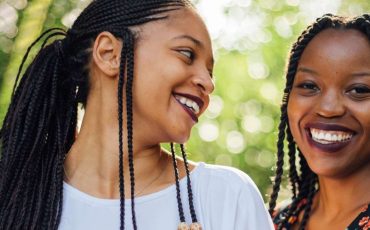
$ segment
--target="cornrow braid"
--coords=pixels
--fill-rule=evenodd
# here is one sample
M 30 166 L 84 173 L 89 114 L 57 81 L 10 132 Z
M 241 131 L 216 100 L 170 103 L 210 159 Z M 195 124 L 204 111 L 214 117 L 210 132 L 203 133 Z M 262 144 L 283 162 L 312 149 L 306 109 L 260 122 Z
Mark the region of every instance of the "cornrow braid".
M 304 215 L 299 228 L 304 230 L 309 218 L 314 195 L 318 189 L 318 181 L 317 176 L 309 167 L 301 151 L 297 148 L 290 130 L 288 122 L 287 104 L 289 100 L 289 96 L 297 69 L 298 63 L 305 48 L 308 44 L 317 34 L 326 29 L 355 29 L 363 33 L 370 39 L 370 14 L 365 14 L 355 18 L 346 18 L 337 16 L 330 14 L 326 14 L 319 18 L 302 33 L 292 47 L 290 54 L 286 76 L 286 82 L 281 110 L 281 115 L 279 127 L 279 132 L 277 144 L 277 153 L 276 174 L 273 187 L 273 191 L 270 196 L 269 211 L 271 215 L 275 208 L 278 195 L 280 188 L 283 171 L 284 157 L 284 141 L 287 141 L 288 145 L 289 169 L 289 179 L 292 190 L 292 202 L 288 209 L 284 219 L 278 225 L 278 229 L 284 229 L 286 224 L 290 217 L 298 215 L 300 210 L 298 205 L 303 199 L 307 199 L 304 208 Z M 296 157 L 297 152 L 299 157 L 299 163 L 300 173 L 297 172 Z
M 135 185 L 133 153 L 133 142 L 132 85 L 134 74 L 134 46 L 136 38 L 132 31 L 132 27 L 156 20 L 163 20 L 169 17 L 167 12 L 190 6 L 190 2 L 186 0 L 94 0 L 80 15 L 71 28 L 67 31 L 57 28 L 48 29 L 34 41 L 27 50 L 19 68 L 15 82 L 11 101 L 0 132 L 0 229 L 57 229 L 60 221 L 63 208 L 63 166 L 66 155 L 74 142 L 77 122 L 77 104 L 81 103 L 85 106 L 89 89 L 89 70 L 87 66 L 91 57 L 91 46 L 98 34 L 104 31 L 110 32 L 124 42 L 121 54 L 118 94 L 119 149 L 120 215 L 120 228 L 125 229 L 124 218 L 125 214 L 124 205 L 125 200 L 123 170 L 123 144 L 122 140 L 123 132 L 123 94 L 124 77 L 127 77 L 126 87 L 127 141 L 129 168 L 130 172 L 132 220 L 135 229 L 137 229 L 135 215 L 134 191 Z M 20 78 L 24 66 L 31 50 L 40 40 L 44 40 L 39 52 Z M 181 220 L 185 221 L 183 210 L 179 212 Z M 63 39 L 54 39 L 58 36 L 63 36 Z M 179 207 L 183 206 L 179 200 Z

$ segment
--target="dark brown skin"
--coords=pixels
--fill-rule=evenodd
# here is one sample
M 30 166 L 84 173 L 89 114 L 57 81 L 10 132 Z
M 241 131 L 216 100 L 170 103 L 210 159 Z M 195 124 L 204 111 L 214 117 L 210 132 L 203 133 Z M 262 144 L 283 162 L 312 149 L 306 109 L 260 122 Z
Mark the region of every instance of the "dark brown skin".
M 188 140 L 195 122 L 173 96 L 174 92 L 192 95 L 201 99 L 204 104 L 197 116 L 201 115 L 207 107 L 209 102 L 209 94 L 214 90 L 214 84 L 211 75 L 213 64 L 213 56 L 210 38 L 203 22 L 197 14 L 191 9 L 184 8 L 169 13 L 169 19 L 147 23 L 140 27 L 134 29 L 138 31 L 140 37 L 135 50 L 135 72 L 133 91 L 133 135 L 135 177 L 136 191 L 141 191 L 140 196 L 158 191 L 175 183 L 172 161 L 169 154 L 160 148 L 160 143 L 167 142 L 183 143 Z M 80 132 L 67 157 L 65 164 L 67 182 L 81 191 L 100 198 L 119 198 L 118 139 L 117 92 L 121 48 L 124 44 L 110 33 L 102 32 L 95 41 L 92 50 L 92 60 L 90 66 L 91 87 L 88 98 L 85 115 Z M 125 194 L 128 199 L 130 188 L 127 153 L 124 157 Z M 185 176 L 183 162 L 178 160 L 180 178 Z M 126 134 L 124 131 L 122 140 L 126 143 Z M 194 168 L 196 164 L 190 163 L 190 171 Z M 124 152 L 126 153 L 126 144 L 124 144 Z M 123 124 L 126 125 L 125 114 Z
M 299 63 L 288 105 L 289 124 L 295 140 L 312 170 L 318 175 L 320 188 L 314 199 L 311 214 L 306 229 L 318 230 L 325 229 L 345 229 L 355 218 L 363 207 L 370 202 L 370 140 L 370 43 L 368 38 L 360 32 L 353 30 L 340 30 L 328 29 L 319 33 L 308 45 L 303 53 Z M 347 139 L 343 145 L 337 149 L 318 144 L 312 139 L 312 127 L 325 133 L 350 134 L 351 138 Z M 294 229 L 298 229 L 298 222 Z

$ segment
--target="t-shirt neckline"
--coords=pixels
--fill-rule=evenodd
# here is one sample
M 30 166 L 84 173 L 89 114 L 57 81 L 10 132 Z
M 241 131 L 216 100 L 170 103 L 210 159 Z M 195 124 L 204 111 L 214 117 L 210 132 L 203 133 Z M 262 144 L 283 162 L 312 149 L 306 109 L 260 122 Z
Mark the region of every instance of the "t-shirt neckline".
M 100 205 L 119 206 L 121 201 L 118 199 L 111 199 L 101 198 L 95 197 L 91 195 L 81 191 L 64 181 L 63 182 L 63 190 L 65 195 L 70 196 L 76 199 L 87 202 L 87 203 L 96 205 Z M 171 192 L 176 189 L 175 183 L 159 191 L 149 194 L 145 195 L 135 198 L 135 203 L 137 204 L 150 201 L 151 200 L 156 199 L 165 195 Z M 190 173 L 191 179 L 195 177 L 205 167 L 205 163 L 199 162 L 196 166 Z M 187 178 L 186 176 L 179 180 L 180 185 L 187 183 Z M 131 203 L 131 199 L 125 199 L 125 206 L 129 206 Z

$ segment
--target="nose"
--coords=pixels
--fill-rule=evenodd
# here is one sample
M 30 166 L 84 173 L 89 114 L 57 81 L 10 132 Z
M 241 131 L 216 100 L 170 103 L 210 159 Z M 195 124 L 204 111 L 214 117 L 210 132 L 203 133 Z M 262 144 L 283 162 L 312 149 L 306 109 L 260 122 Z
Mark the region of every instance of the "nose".
M 214 80 L 208 70 L 204 70 L 202 71 L 201 71 L 193 77 L 192 82 L 197 88 L 201 90 L 201 92 L 207 95 L 211 94 L 214 90 L 215 86 Z
M 324 117 L 330 118 L 343 116 L 344 115 L 346 111 L 345 100 L 341 95 L 335 92 L 325 92 L 327 93 L 321 95 L 320 100 L 317 104 L 317 108 L 316 112 L 319 116 Z

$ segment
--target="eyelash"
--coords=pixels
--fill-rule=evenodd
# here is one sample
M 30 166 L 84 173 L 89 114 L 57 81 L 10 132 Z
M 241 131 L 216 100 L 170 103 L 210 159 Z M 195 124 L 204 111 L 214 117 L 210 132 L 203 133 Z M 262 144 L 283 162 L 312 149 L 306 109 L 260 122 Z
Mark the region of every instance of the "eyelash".
M 192 62 L 195 58 L 195 54 L 193 50 L 187 49 L 181 49 L 177 50 L 177 51 L 188 59 L 190 65 Z M 214 79 L 213 75 L 213 71 L 209 71 L 209 76 L 210 74 L 211 79 Z M 188 54 L 190 55 L 187 55 Z
M 319 89 L 315 83 L 309 82 L 304 82 L 299 84 L 295 87 L 300 88 L 306 90 L 319 90 Z
M 188 59 L 188 60 L 193 61 L 195 57 L 195 55 L 193 51 L 188 49 L 182 49 L 177 51 Z
M 365 86 L 356 86 L 352 88 L 348 91 L 350 92 L 355 91 L 353 90 L 357 91 L 356 93 L 364 94 L 365 93 L 370 93 L 370 88 Z M 359 91 L 361 92 L 358 92 Z
M 369 98 L 370 96 L 370 87 L 369 87 L 366 85 L 353 85 L 346 91 L 348 95 L 355 99 L 362 99 Z M 319 91 L 320 91 L 320 88 L 313 82 L 303 82 L 301 83 L 296 85 L 296 88 L 303 90 L 304 94 L 310 95 L 315 94 Z
M 370 88 L 368 86 L 364 85 L 354 85 L 356 86 L 352 86 L 347 92 L 351 97 L 359 99 L 369 98 L 370 94 Z

